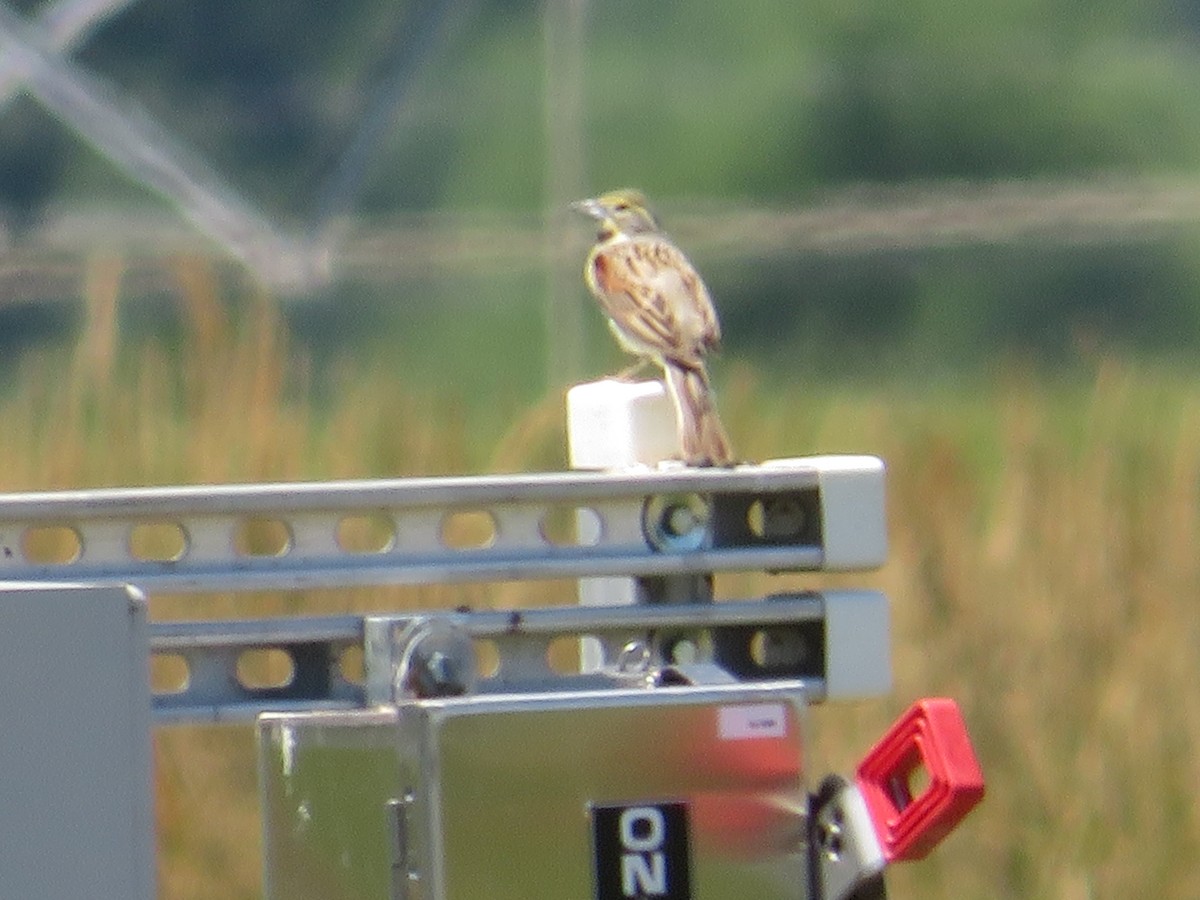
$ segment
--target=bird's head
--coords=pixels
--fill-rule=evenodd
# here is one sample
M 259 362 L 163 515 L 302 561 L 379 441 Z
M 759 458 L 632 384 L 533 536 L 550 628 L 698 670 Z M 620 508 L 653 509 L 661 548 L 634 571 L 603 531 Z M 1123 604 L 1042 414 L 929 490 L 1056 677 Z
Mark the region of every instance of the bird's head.
M 572 208 L 597 220 L 600 224 L 600 238 L 607 238 L 617 234 L 631 235 L 659 231 L 659 225 L 643 194 L 635 189 L 623 189 L 609 192 L 594 198 L 573 203 Z

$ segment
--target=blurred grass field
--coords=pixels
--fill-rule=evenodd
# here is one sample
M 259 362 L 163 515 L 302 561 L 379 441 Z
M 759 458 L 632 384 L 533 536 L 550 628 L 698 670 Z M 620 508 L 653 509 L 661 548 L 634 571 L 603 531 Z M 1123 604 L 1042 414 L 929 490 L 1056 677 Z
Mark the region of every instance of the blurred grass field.
M 882 572 L 851 576 L 721 576 L 716 587 L 722 597 L 751 597 L 770 591 L 839 583 L 881 587 L 892 600 L 895 689 L 888 698 L 814 709 L 812 771 L 848 770 L 884 727 L 917 696 L 948 695 L 961 702 L 988 779 L 988 798 L 928 861 L 897 868 L 889 879 L 892 897 L 1018 898 L 1194 897 L 1200 895 L 1200 753 L 1200 552 L 1200 374 L 1098 354 L 1067 376 L 1052 376 L 1014 361 L 968 381 L 859 380 L 852 384 L 788 382 L 751 363 L 720 362 L 721 406 L 741 454 L 752 459 L 840 452 L 876 453 L 888 461 L 891 559 Z M 192 327 L 175 344 L 150 338 L 122 350 L 113 335 L 93 326 L 79 346 L 29 351 L 12 365 L 0 398 L 0 490 L 20 490 L 114 485 L 372 477 L 550 469 L 563 466 L 561 388 L 539 398 L 525 383 L 399 378 L 402 360 L 390 368 L 348 352 L 320 367 L 289 341 L 287 326 L 266 296 L 233 319 L 203 299 L 212 288 L 201 275 L 189 291 Z M 252 734 L 245 727 L 177 727 L 155 734 L 160 896 L 174 900 L 260 897 L 259 832 Z M 573 601 L 570 583 L 220 597 L 155 597 L 151 612 L 158 617 L 197 617 Z M 522 355 L 498 347 L 516 371 Z

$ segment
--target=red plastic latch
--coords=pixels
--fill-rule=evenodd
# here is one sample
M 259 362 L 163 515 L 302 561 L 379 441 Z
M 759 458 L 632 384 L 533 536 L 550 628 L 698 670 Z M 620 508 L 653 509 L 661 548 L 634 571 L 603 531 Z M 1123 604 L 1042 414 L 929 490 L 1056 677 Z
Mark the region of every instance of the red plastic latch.
M 916 702 L 884 735 L 857 767 L 857 784 L 865 800 L 885 857 L 888 862 L 920 859 L 927 855 L 984 796 L 984 779 L 957 704 L 952 699 L 930 698 Z

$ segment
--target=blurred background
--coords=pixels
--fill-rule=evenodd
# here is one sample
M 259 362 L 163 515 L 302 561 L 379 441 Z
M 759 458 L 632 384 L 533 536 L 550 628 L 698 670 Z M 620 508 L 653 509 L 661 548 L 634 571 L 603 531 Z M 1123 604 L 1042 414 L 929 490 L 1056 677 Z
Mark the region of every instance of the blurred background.
M 568 213 L 568 201 L 622 185 L 642 187 L 705 277 L 722 315 L 726 349 L 713 368 L 729 430 L 746 459 L 864 451 L 888 460 L 893 559 L 881 573 L 849 580 L 884 587 L 893 601 L 896 692 L 884 700 L 813 711 L 814 765 L 844 770 L 915 696 L 947 694 L 962 701 L 989 779 L 989 798 L 929 860 L 895 872 L 893 896 L 1090 898 L 1200 895 L 1200 691 L 1200 552 L 1200 6 L 1189 0 L 1009 0 L 1001 3 L 658 0 L 369 0 L 170 3 L 165 0 L 9 0 L 0 7 L 0 482 L 7 491 L 109 485 L 449 474 L 563 467 L 562 391 L 625 366 L 579 276 L 592 228 Z M 174 728 L 156 735 L 162 897 L 260 896 L 252 737 L 241 729 Z M 572 602 L 570 584 L 249 597 L 153 598 L 155 616 L 223 616 L 439 605 Z M 792 577 L 718 579 L 721 596 L 742 597 L 834 580 Z

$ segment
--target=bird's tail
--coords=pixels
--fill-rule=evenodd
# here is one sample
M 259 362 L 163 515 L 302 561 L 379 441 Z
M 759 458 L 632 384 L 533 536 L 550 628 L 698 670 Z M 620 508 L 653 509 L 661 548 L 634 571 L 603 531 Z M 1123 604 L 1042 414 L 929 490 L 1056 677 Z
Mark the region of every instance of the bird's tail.
M 735 462 L 729 439 L 718 415 L 714 396 L 706 371 L 703 367 L 687 367 L 668 361 L 664 367 L 666 386 L 675 408 L 678 430 L 684 462 L 694 466 L 730 466 Z

